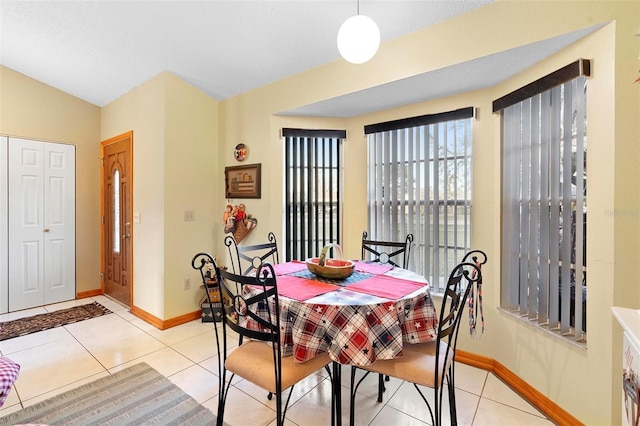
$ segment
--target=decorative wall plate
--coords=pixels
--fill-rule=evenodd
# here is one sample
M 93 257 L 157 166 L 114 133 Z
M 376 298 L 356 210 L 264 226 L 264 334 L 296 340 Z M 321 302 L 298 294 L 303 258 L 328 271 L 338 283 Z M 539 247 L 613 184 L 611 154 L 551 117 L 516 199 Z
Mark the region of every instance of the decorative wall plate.
M 247 147 L 245 144 L 241 143 L 241 144 L 236 145 L 234 152 L 234 156 L 236 160 L 240 162 L 245 160 L 247 153 Z

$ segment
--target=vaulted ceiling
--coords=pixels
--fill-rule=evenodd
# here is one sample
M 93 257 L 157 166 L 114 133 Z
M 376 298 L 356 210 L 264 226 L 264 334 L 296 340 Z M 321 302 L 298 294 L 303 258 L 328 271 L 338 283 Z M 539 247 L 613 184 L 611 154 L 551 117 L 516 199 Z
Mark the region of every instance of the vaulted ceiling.
M 336 45 L 336 35 L 342 22 L 356 13 L 356 0 L 184 1 L 16 1 L 0 0 L 0 64 L 99 106 L 103 106 L 163 71 L 169 71 L 219 101 L 341 58 Z M 507 78 L 585 35 L 585 30 L 571 34 L 421 75 L 368 90 L 283 112 L 287 114 L 346 117 L 485 87 Z M 494 0 L 421 1 L 387 0 L 361 0 L 359 6 L 360 13 L 372 17 L 379 26 L 383 42 L 485 6 Z

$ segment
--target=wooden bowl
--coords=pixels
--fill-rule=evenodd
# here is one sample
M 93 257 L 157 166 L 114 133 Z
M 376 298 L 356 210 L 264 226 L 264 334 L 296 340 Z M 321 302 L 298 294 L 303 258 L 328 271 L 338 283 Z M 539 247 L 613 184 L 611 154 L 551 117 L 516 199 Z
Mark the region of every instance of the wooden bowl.
M 355 267 L 355 263 L 349 260 L 333 259 L 326 259 L 323 266 L 319 265 L 319 258 L 310 258 L 305 261 L 308 269 L 308 270 L 317 276 L 328 279 L 332 279 L 339 280 L 348 278 L 353 272 Z

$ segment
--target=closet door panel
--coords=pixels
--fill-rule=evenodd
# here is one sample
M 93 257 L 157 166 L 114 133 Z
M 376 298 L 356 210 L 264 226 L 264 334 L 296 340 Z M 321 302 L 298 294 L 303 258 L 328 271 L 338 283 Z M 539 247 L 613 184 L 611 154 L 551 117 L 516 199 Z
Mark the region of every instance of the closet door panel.
M 43 181 L 44 177 L 43 158 L 43 147 L 41 142 L 18 139 L 10 139 L 9 144 L 9 288 L 9 310 L 14 311 L 44 304 L 44 238 L 45 228 L 44 224 Z
M 45 233 L 45 305 L 75 298 L 75 146 L 69 145 L 46 143 L 45 148 L 44 211 L 46 228 L 50 231 Z
M 0 136 L 0 314 L 8 312 L 8 166 L 8 148 L 7 137 Z

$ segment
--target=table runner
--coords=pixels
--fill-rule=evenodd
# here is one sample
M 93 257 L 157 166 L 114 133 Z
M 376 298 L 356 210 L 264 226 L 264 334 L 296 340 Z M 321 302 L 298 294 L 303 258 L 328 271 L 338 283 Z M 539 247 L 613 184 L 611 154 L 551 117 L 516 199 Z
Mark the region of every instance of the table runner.
M 301 271 L 307 269 L 306 262 L 298 261 L 293 261 L 285 263 L 277 264 L 272 265 L 277 276 L 289 274 L 295 272 Z
M 283 275 L 277 277 L 278 295 L 301 301 L 303 301 L 322 294 L 336 290 L 336 286 L 318 281 L 307 280 L 291 275 Z
M 412 293 L 420 288 L 425 286 L 425 284 L 412 281 L 404 280 L 399 279 L 382 275 L 376 275 L 364 280 L 347 286 L 349 290 L 381 297 L 391 300 L 397 300 Z
M 359 261 L 355 261 L 355 270 L 358 271 L 371 273 L 377 275 L 381 275 L 393 269 L 393 265 L 388 264 L 384 263 L 378 263 L 380 262 L 375 263 Z

